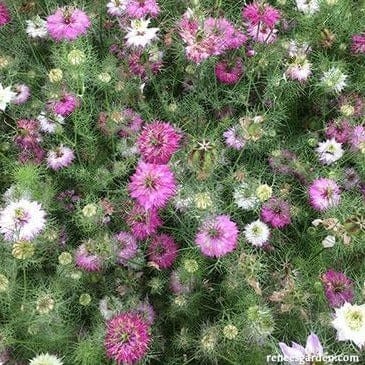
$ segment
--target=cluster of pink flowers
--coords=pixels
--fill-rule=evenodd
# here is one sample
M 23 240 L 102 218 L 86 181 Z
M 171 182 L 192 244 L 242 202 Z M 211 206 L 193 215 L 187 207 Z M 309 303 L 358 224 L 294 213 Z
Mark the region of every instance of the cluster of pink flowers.
M 188 59 L 198 64 L 212 56 L 222 55 L 223 54 L 230 50 L 238 49 L 246 42 L 247 38 L 242 31 L 236 28 L 231 22 L 224 18 L 214 18 L 210 17 L 201 22 L 198 19 L 195 15 L 188 11 L 187 11 L 179 22 L 178 26 L 180 35 L 186 46 L 186 55 Z
M 79 9 L 71 7 L 65 7 L 57 9 L 55 13 L 47 17 L 47 29 L 49 34 L 54 40 L 59 41 L 65 40 L 68 41 L 72 41 L 76 39 L 80 36 L 86 34 L 87 31 L 91 24 L 90 19 L 86 13 Z
M 7 24 L 11 21 L 11 18 L 10 13 L 5 3 L 1 2 L 0 3 L 0 27 L 1 27 Z
M 262 43 L 272 43 L 276 40 L 278 31 L 275 27 L 281 18 L 281 14 L 278 10 L 267 4 L 255 2 L 245 6 L 242 13 L 243 18 L 247 24 L 247 31 L 250 36 L 256 41 Z

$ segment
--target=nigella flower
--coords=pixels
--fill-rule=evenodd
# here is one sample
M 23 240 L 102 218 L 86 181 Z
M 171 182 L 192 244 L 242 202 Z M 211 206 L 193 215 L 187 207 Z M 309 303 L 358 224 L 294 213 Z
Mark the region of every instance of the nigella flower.
M 186 278 L 177 271 L 176 270 L 171 272 L 169 283 L 170 288 L 173 293 L 178 295 L 191 293 L 196 283 L 194 282 L 196 281 L 191 278 Z
M 319 1 L 317 0 L 296 0 L 296 4 L 299 11 L 304 12 L 302 13 L 311 15 L 319 11 L 320 6 L 319 5 Z
M 108 358 L 109 358 L 115 361 L 119 364 L 134 364 L 143 358 L 147 354 L 150 341 L 150 328 L 146 321 L 137 313 L 133 312 L 123 312 L 108 320 L 106 324 L 106 334 L 104 344 Z
M 143 158 L 143 160 L 149 163 L 160 164 L 167 164 L 173 155 L 179 148 L 179 143 L 181 139 L 181 134 L 177 132 L 173 126 L 165 122 L 157 121 L 153 123 L 145 125 L 137 142 L 139 150 Z
M 81 10 L 71 7 L 64 7 L 59 9 L 53 14 L 47 17 L 47 29 L 50 35 L 54 40 L 59 41 L 64 40 L 71 41 L 77 39 L 81 35 L 86 34 L 87 31 L 91 24 L 90 20 L 87 14 Z
M 265 43 L 270 44 L 276 41 L 277 37 L 278 30 L 274 28 L 271 28 L 261 23 L 259 23 L 255 25 L 248 25 L 247 29 L 247 33 L 256 41 L 260 43 Z
M 310 203 L 314 209 L 319 211 L 323 211 L 336 206 L 340 203 L 341 196 L 340 195 L 340 188 L 334 180 L 326 178 L 320 178 L 313 181 L 309 188 L 309 195 Z
M 218 62 L 215 66 L 215 74 L 217 79 L 222 83 L 230 85 L 236 84 L 241 78 L 244 70 L 243 66 L 242 59 L 237 57 L 234 61 L 222 61 Z
M 150 19 L 138 19 L 136 20 L 132 20 L 130 27 L 127 28 L 127 33 L 125 37 L 127 41 L 126 44 L 130 47 L 140 47 L 144 48 L 157 38 L 157 33 L 159 30 L 159 28 L 149 28 Z
M 12 103 L 18 105 L 23 104 L 29 99 L 30 95 L 30 90 L 28 86 L 24 84 L 19 84 L 21 85 L 15 85 L 15 91 L 16 93 L 11 100 Z
M 348 75 L 344 74 L 340 69 L 336 67 L 333 67 L 328 70 L 324 72 L 323 71 L 323 75 L 321 79 L 322 85 L 330 92 L 340 93 L 347 85 L 346 81 L 348 77 Z
M 29 365 L 63 365 L 63 363 L 59 358 L 54 355 L 48 354 L 50 353 L 44 353 L 46 354 L 41 354 L 36 356 L 30 360 Z
M 101 256 L 95 252 L 92 242 L 82 243 L 76 250 L 75 253 L 75 262 L 77 267 L 86 271 L 91 272 L 97 272 L 101 270 L 103 261 Z
M 340 341 L 352 340 L 361 350 L 365 344 L 365 304 L 360 305 L 352 304 L 346 302 L 339 308 L 335 308 L 335 317 L 332 323 L 333 327 L 337 330 L 337 339 Z
M 114 236 L 114 238 L 117 244 L 117 259 L 119 264 L 124 266 L 128 266 L 128 261 L 132 259 L 136 256 L 138 247 L 136 239 L 131 233 L 122 231 L 120 232 Z
M 303 364 L 307 364 L 306 359 L 311 357 L 315 358 L 319 358 L 323 357 L 324 353 L 323 348 L 319 339 L 318 336 L 312 333 L 308 337 L 306 342 L 306 346 L 305 348 L 299 344 L 293 342 L 291 347 L 282 342 L 278 343 L 283 354 L 287 361 L 290 365 Z
M 261 219 L 272 227 L 275 228 L 283 228 L 290 224 L 291 220 L 290 207 L 288 203 L 283 200 L 279 198 L 272 198 L 266 203 L 262 206 L 261 213 Z
M 45 217 L 46 214 L 41 205 L 37 202 L 22 198 L 22 199 L 15 201 L 9 203 L 5 208 L 0 211 L 0 232 L 4 234 L 4 238 L 9 241 L 24 240 L 31 240 L 37 237 L 45 227 L 46 220 Z
M 330 139 L 334 139 L 339 143 L 347 143 L 349 139 L 350 135 L 352 131 L 352 127 L 348 121 L 343 119 L 339 120 L 334 120 L 327 123 L 325 131 L 326 137 Z
M 274 27 L 281 17 L 281 15 L 279 11 L 273 7 L 265 3 L 261 4 L 257 2 L 255 2 L 245 6 L 242 13 L 243 18 L 251 24 L 256 25 L 260 23 L 264 23 L 268 27 Z
M 270 235 L 270 230 L 268 226 L 263 222 L 259 220 L 258 220 L 246 225 L 244 228 L 244 235 L 247 241 L 251 244 L 255 246 L 262 247 L 268 244 L 268 242 Z
M 343 186 L 345 190 L 350 190 L 359 187 L 361 181 L 360 176 L 356 170 L 354 168 L 350 167 L 344 170 L 344 177 Z
M 317 149 L 316 147 L 316 151 L 318 155 L 319 161 L 326 165 L 330 165 L 338 160 L 343 156 L 344 152 L 342 148 L 342 144 L 337 142 L 335 139 L 330 139 L 319 143 Z
M 144 122 L 140 114 L 139 114 L 132 109 L 131 108 L 127 108 L 121 111 L 122 126 L 123 125 L 119 131 L 118 130 L 118 135 L 121 137 L 127 137 L 136 135 L 140 130 Z
M 178 250 L 178 246 L 170 235 L 166 234 L 160 234 L 155 236 L 154 236 L 151 242 L 148 247 L 148 256 L 149 260 L 159 268 L 164 269 L 171 267 L 175 261 L 177 256 Z
M 48 102 L 48 106 L 51 111 L 55 114 L 59 115 L 63 117 L 66 117 L 73 113 L 76 108 L 80 106 L 80 102 L 79 100 L 74 94 L 66 92 L 63 92 L 59 99 L 51 100 Z
M 293 80 L 296 80 L 300 82 L 304 82 L 308 80 L 309 77 L 312 73 L 311 69 L 312 65 L 307 59 L 305 56 L 303 57 L 296 57 L 293 63 L 290 64 L 287 69 L 285 73 L 286 76 Z
M 237 244 L 238 232 L 239 234 L 238 228 L 235 222 L 231 221 L 230 217 L 226 215 L 220 215 L 210 218 L 203 222 L 196 235 L 195 242 L 199 247 L 203 254 L 209 257 L 214 257 L 219 258 L 231 252 L 236 248 Z
M 158 16 L 160 10 L 156 0 L 129 0 L 126 6 L 126 14 L 131 18 L 143 18 L 149 16 L 153 18 L 154 17 Z
M 354 54 L 365 54 L 365 33 L 360 34 L 354 35 L 352 37 L 352 42 L 351 49 Z
M 11 21 L 11 18 L 10 13 L 5 3 L 1 2 L 0 3 L 0 27 L 1 27 L 7 24 Z
M 158 73 L 161 69 L 163 65 L 162 58 L 163 60 L 163 52 L 156 47 L 152 46 L 145 50 L 135 50 L 128 55 L 128 64 L 130 72 L 134 75 L 139 76 L 143 80 L 147 80 L 149 75 L 154 75 Z
M 169 167 L 166 165 L 151 164 L 140 161 L 137 166 L 136 171 L 132 176 L 128 188 L 131 197 L 136 199 L 139 204 L 146 209 L 157 208 L 161 208 L 165 206 L 169 200 L 174 196 L 176 189 L 176 182 L 173 174 Z
M 227 146 L 235 149 L 238 150 L 242 149 L 245 145 L 247 141 L 246 140 L 243 136 L 243 132 L 241 126 L 239 125 L 235 125 L 223 133 L 223 135 L 225 138 L 225 142 Z
M 119 17 L 123 15 L 125 11 L 126 7 L 127 0 L 112 0 L 108 2 L 107 7 L 107 13 L 112 16 L 116 16 Z
M 162 225 L 162 221 L 159 216 L 157 209 L 151 209 L 147 210 L 138 204 L 135 204 L 131 210 L 127 215 L 126 221 L 132 232 L 135 237 L 139 239 L 146 239 L 147 237 L 156 233 L 158 228 Z
M 346 275 L 341 272 L 337 272 L 333 270 L 329 270 L 321 276 L 321 280 L 324 287 L 326 297 L 331 307 L 338 307 L 342 306 L 346 302 L 351 303 L 354 298 L 353 283 Z
M 234 191 L 233 196 L 235 204 L 240 208 L 244 210 L 252 210 L 256 208 L 259 204 L 259 200 L 251 190 L 248 184 L 244 182 L 234 189 Z
M 11 89 L 11 86 L 4 88 L 0 82 L 0 111 L 5 111 L 5 110 L 7 106 L 12 100 L 16 95 Z
M 39 123 L 40 130 L 43 132 L 52 134 L 56 132 L 57 125 L 61 125 L 64 124 L 64 117 L 63 117 L 59 115 L 48 116 L 47 117 L 46 112 L 42 111 L 37 118 L 37 120 Z
M 152 325 L 154 323 L 155 317 L 156 316 L 155 313 L 153 306 L 147 301 L 149 300 L 146 300 L 142 302 L 135 308 L 135 312 L 139 314 L 148 325 Z
M 365 115 L 365 98 L 361 95 L 355 92 L 345 95 L 341 95 L 338 101 L 338 105 L 342 114 L 347 117 L 361 117 Z
M 58 170 L 62 168 L 70 166 L 73 161 L 75 157 L 73 150 L 68 147 L 61 145 L 61 146 L 55 149 L 56 150 L 51 150 L 48 152 L 47 161 L 47 166 L 52 169 L 57 171 Z
M 27 24 L 26 31 L 29 37 L 34 38 L 42 38 L 40 39 L 47 37 L 48 33 L 47 28 L 47 22 L 39 17 L 39 15 L 30 20 L 27 20 L 26 23 Z

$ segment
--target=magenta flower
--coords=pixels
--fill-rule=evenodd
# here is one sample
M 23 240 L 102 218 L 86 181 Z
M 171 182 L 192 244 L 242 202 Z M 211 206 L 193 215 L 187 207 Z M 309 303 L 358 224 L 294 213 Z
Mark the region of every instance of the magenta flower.
M 153 123 L 145 125 L 137 143 L 140 152 L 143 158 L 143 160 L 149 163 L 160 164 L 167 164 L 173 155 L 179 148 L 179 143 L 182 136 L 168 123 L 157 121 Z
M 160 9 L 156 1 L 154 0 L 129 0 L 126 6 L 126 11 L 127 15 L 131 18 L 138 18 L 136 19 L 147 17 L 147 16 L 152 18 L 158 16 Z
M 65 40 L 70 41 L 77 39 L 81 35 L 86 34 L 87 30 L 90 26 L 91 22 L 89 18 L 86 13 L 81 10 L 70 7 L 65 7 L 57 10 L 54 14 L 47 17 L 47 28 L 48 32 L 53 39 L 57 41 Z
M 321 279 L 325 292 L 326 297 L 331 307 L 338 307 L 342 306 L 346 302 L 351 303 L 354 297 L 353 282 L 346 275 L 341 272 L 337 272 L 331 269 L 322 275 Z
M 137 204 L 135 204 L 127 216 L 126 221 L 132 232 L 134 236 L 138 239 L 146 239 L 147 237 L 156 233 L 158 228 L 163 224 L 159 216 L 157 209 L 151 209 L 147 210 L 141 206 Z
M 178 250 L 178 246 L 170 235 L 166 234 L 161 234 L 154 236 L 152 241 L 148 247 L 148 257 L 150 261 L 162 269 L 166 269 L 172 266 L 177 256 Z
M 114 237 L 117 243 L 117 259 L 119 264 L 124 266 L 128 266 L 128 261 L 136 256 L 138 247 L 136 239 L 131 233 L 122 231 L 117 234 Z
M 338 143 L 347 143 L 351 134 L 352 130 L 352 126 L 350 124 L 347 120 L 339 120 L 337 121 L 333 120 L 328 123 L 326 127 L 325 133 L 327 138 L 330 139 L 334 138 Z
M 94 272 L 101 271 L 102 267 L 102 258 L 98 254 L 94 253 L 90 245 L 83 243 L 85 244 L 82 244 L 76 249 L 75 254 L 75 262 L 77 267 L 86 271 L 90 272 Z
M 107 323 L 106 334 L 104 344 L 108 358 L 116 361 L 118 365 L 124 364 L 129 365 L 134 364 L 143 358 L 147 354 L 150 341 L 150 327 L 142 318 L 138 313 L 130 312 L 123 312 L 110 319 Z
M 244 70 L 242 60 L 241 58 L 236 58 L 234 62 L 225 61 L 221 61 L 216 64 L 215 69 L 215 74 L 217 79 L 222 83 L 232 85 L 237 83 L 241 79 Z
M 14 104 L 19 105 L 23 104 L 29 99 L 30 95 L 30 90 L 28 86 L 24 84 L 19 84 L 21 85 L 16 85 L 15 88 L 16 95 L 12 98 L 11 102 Z
M 59 99 L 49 101 L 48 104 L 49 109 L 54 113 L 63 117 L 66 117 L 73 113 L 76 108 L 80 106 L 80 102 L 78 98 L 73 94 L 72 93 L 64 92 Z
M 263 43 L 270 44 L 276 41 L 277 37 L 277 34 L 278 30 L 274 28 L 271 28 L 262 23 L 258 23 L 257 25 L 248 25 L 247 30 L 248 35 L 254 40 L 260 43 Z
M 136 171 L 132 176 L 128 188 L 131 197 L 136 199 L 139 204 L 146 209 L 157 208 L 161 208 L 165 206 L 169 200 L 174 196 L 176 189 L 176 182 L 173 174 L 169 167 L 166 165 L 151 164 L 140 161 L 137 166 Z
M 230 217 L 226 215 L 218 215 L 218 216 L 208 219 L 203 223 L 198 232 L 195 239 L 195 242 L 199 247 L 203 254 L 209 257 L 214 257 L 219 258 L 233 251 L 237 245 L 238 229 L 236 223 L 230 220 Z
M 121 137 L 127 137 L 136 135 L 140 130 L 144 122 L 141 116 L 136 112 L 133 109 L 127 108 L 123 110 L 122 109 L 121 116 L 123 123 L 123 125 L 117 134 Z
M 48 152 L 47 161 L 47 166 L 52 169 L 56 171 L 62 169 L 62 168 L 70 166 L 73 161 L 75 157 L 73 150 L 68 147 L 61 145 L 61 146 L 55 149 L 56 150 L 51 150 Z
M 256 25 L 263 22 L 266 26 L 271 28 L 274 27 L 281 17 L 281 15 L 279 11 L 273 7 L 267 4 L 262 4 L 255 2 L 245 6 L 242 13 L 243 18 L 247 21 L 252 25 Z
M 306 358 L 311 357 L 316 357 L 321 358 L 324 354 L 323 348 L 319 339 L 318 336 L 312 333 L 308 336 L 305 348 L 299 344 L 292 342 L 292 346 L 290 347 L 284 343 L 280 342 L 279 345 L 281 350 L 283 354 L 288 360 L 290 364 L 294 364 L 305 363 Z
M 365 54 L 365 33 L 360 34 L 354 35 L 352 37 L 352 42 L 351 49 L 354 54 Z
M 0 27 L 1 27 L 7 24 L 11 21 L 11 18 L 10 13 L 5 3 L 1 2 L 0 3 Z
M 290 224 L 291 220 L 290 207 L 288 203 L 281 199 L 277 198 L 272 198 L 262 206 L 261 215 L 261 219 L 272 227 L 275 228 L 283 228 Z
M 314 209 L 319 211 L 323 211 L 336 206 L 340 203 L 340 188 L 334 180 L 325 178 L 320 178 L 312 182 L 309 188 L 309 195 L 310 203 Z

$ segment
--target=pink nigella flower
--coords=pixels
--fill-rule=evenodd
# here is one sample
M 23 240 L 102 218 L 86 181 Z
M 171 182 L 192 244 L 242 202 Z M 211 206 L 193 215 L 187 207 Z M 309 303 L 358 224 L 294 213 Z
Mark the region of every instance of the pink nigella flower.
M 145 162 L 157 164 L 164 164 L 168 163 L 172 156 L 179 148 L 179 143 L 182 136 L 168 123 L 157 121 L 153 123 L 145 125 L 138 140 L 138 148 Z
M 353 53 L 358 54 L 365 54 L 365 33 L 361 34 L 353 35 L 352 38 L 352 42 L 351 49 Z
M 141 206 L 137 204 L 135 204 L 127 216 L 126 221 L 132 232 L 134 236 L 138 239 L 146 239 L 147 237 L 156 233 L 158 228 L 163 224 L 159 216 L 157 209 L 151 209 L 147 210 Z
M 76 249 L 75 254 L 75 262 L 77 267 L 86 271 L 90 272 L 94 272 L 101 271 L 102 267 L 102 260 L 101 256 L 100 256 L 94 252 L 93 251 L 91 245 L 87 244 L 83 243 L 85 244 L 82 244 Z
M 128 186 L 131 197 L 136 199 L 139 204 L 146 209 L 157 208 L 161 208 L 165 206 L 170 198 L 174 196 L 176 189 L 176 182 L 173 174 L 169 167 L 166 165 L 151 164 L 140 161 L 135 172 L 131 178 L 131 181 Z
M 236 58 L 234 62 L 230 63 L 229 61 L 221 61 L 216 64 L 215 69 L 215 74 L 217 79 L 222 83 L 231 85 L 235 84 L 239 81 L 243 74 L 244 69 L 243 66 L 242 59 L 240 58 Z
M 119 130 L 118 135 L 121 137 L 126 137 L 136 135 L 140 130 L 144 122 L 141 116 L 136 112 L 133 109 L 127 108 L 121 112 L 121 116 L 123 121 L 123 127 Z
M 276 23 L 280 20 L 281 16 L 279 11 L 273 7 L 267 4 L 262 4 L 255 2 L 245 6 L 242 13 L 243 18 L 247 21 L 252 25 L 256 25 L 259 23 L 264 23 L 268 27 L 274 27 Z
M 149 75 L 154 75 L 158 73 L 162 68 L 163 64 L 162 60 L 163 56 L 163 52 L 162 52 L 155 48 L 150 48 L 142 51 L 140 50 L 135 50 L 129 54 L 128 59 L 128 63 L 130 72 L 134 75 L 141 77 L 142 80 L 147 80 Z
M 245 145 L 246 141 L 242 135 L 240 135 L 240 129 L 241 129 L 239 125 L 230 128 L 222 134 L 225 138 L 225 142 L 227 146 L 235 149 L 238 150 L 242 149 Z
M 52 169 L 56 171 L 65 167 L 67 167 L 71 164 L 75 157 L 73 150 L 68 147 L 61 145 L 61 146 L 55 149 L 56 150 L 51 150 L 48 152 L 47 161 L 47 166 Z
M 130 365 L 134 364 L 143 358 L 147 354 L 150 341 L 150 327 L 142 318 L 138 313 L 132 312 L 123 312 L 110 319 L 107 323 L 106 334 L 104 344 L 108 358 L 116 361 L 118 365 L 124 364 L 126 365 Z
M 306 363 L 306 358 L 311 357 L 317 358 L 315 357 L 321 358 L 324 354 L 323 348 L 319 339 L 318 336 L 313 333 L 308 336 L 305 348 L 299 344 L 292 342 L 292 346 L 290 347 L 284 343 L 280 342 L 279 345 L 282 352 L 284 356 L 288 359 L 293 359 L 293 361 L 288 360 L 290 364 L 295 364 Z
M 29 99 L 30 95 L 30 90 L 28 86 L 24 84 L 19 84 L 21 85 L 16 85 L 15 88 L 16 95 L 12 98 L 11 102 L 14 104 L 18 105 L 23 104 Z
M 285 73 L 286 76 L 293 80 L 296 80 L 300 82 L 304 82 L 308 80 L 309 77 L 312 73 L 311 68 L 311 64 L 305 57 L 303 58 L 297 58 L 294 62 L 290 64 Z
M 365 115 L 365 98 L 361 95 L 357 93 L 354 92 L 349 94 L 340 96 L 338 104 L 339 104 L 339 106 L 340 110 L 345 112 L 345 115 L 356 117 L 361 117 Z
M 359 125 L 354 127 L 350 136 L 349 141 L 350 144 L 353 150 L 364 150 L 365 148 L 365 127 L 361 125 Z
M 147 16 L 152 17 L 152 18 L 158 16 L 160 9 L 156 1 L 154 0 L 129 0 L 126 6 L 126 11 L 127 15 L 131 18 L 143 18 Z
M 160 234 L 155 236 L 154 236 L 152 241 L 148 247 L 148 257 L 151 262 L 158 266 L 158 268 L 165 269 L 171 267 L 175 261 L 178 251 L 178 246 L 170 235 L 166 234 Z
M 145 301 L 140 303 L 135 309 L 135 312 L 139 314 L 148 325 L 152 325 L 154 323 L 155 317 L 155 312 L 153 307 L 146 299 Z
M 323 211 L 336 206 L 340 203 L 340 188 L 334 180 L 325 178 L 319 178 L 312 183 L 309 188 L 309 193 L 310 203 L 314 209 L 319 211 Z
M 5 3 L 1 2 L 0 3 L 0 27 L 1 27 L 7 24 L 11 21 L 11 18 L 10 13 Z
M 254 25 L 250 25 L 247 27 L 247 31 L 250 36 L 256 41 L 260 43 L 265 43 L 270 44 L 276 41 L 277 37 L 277 33 L 278 31 L 277 29 L 268 27 L 264 24 L 258 23 L 260 24 Z
M 87 14 L 81 10 L 70 7 L 65 7 L 57 10 L 54 14 L 47 17 L 47 28 L 48 32 L 53 39 L 57 41 L 65 40 L 70 41 L 77 39 L 81 35 L 86 34 L 87 30 L 91 24 L 90 20 Z
M 124 266 L 128 266 L 128 261 L 136 256 L 137 250 L 138 248 L 136 239 L 131 233 L 122 231 L 117 234 L 114 237 L 117 243 L 117 257 L 118 263 Z
M 325 133 L 327 138 L 331 139 L 335 139 L 338 143 L 347 143 L 351 134 L 352 130 L 352 126 L 350 124 L 347 120 L 334 120 L 329 122 L 326 126 L 326 128 Z
M 230 217 L 226 215 L 220 215 L 207 220 L 203 223 L 198 232 L 195 239 L 195 243 L 199 246 L 203 254 L 210 257 L 221 257 L 233 251 L 237 245 L 238 229 L 236 223 L 230 220 Z
M 63 117 L 66 117 L 73 113 L 76 108 L 79 107 L 80 103 L 78 99 L 74 94 L 66 92 L 64 92 L 59 99 L 49 101 L 48 104 L 49 107 L 52 112 Z
M 290 207 L 288 203 L 281 199 L 277 198 L 271 198 L 268 202 L 263 205 L 261 212 L 261 219 L 272 227 L 275 228 L 283 228 L 290 224 L 291 220 Z
M 337 272 L 333 270 L 329 270 L 323 274 L 321 278 L 324 288 L 327 299 L 331 307 L 340 307 L 346 302 L 351 303 L 354 297 L 353 287 L 353 283 L 351 279 L 341 272 Z

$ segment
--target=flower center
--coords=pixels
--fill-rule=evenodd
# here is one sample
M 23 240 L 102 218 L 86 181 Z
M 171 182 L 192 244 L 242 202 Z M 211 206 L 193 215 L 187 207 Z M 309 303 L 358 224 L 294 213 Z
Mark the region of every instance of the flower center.
M 145 180 L 145 187 L 149 189 L 154 189 L 156 188 L 156 184 L 155 179 L 151 176 L 147 176 Z
M 356 310 L 352 310 L 354 311 L 349 311 L 345 316 L 348 325 L 352 330 L 356 331 L 360 330 L 364 323 L 364 320 L 363 315 L 360 311 Z
M 27 223 L 29 219 L 29 214 L 22 208 L 17 208 L 15 211 L 15 217 L 16 221 L 19 225 L 23 225 Z

